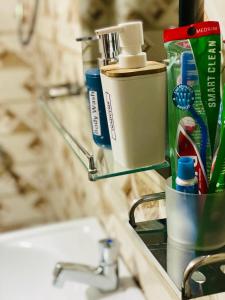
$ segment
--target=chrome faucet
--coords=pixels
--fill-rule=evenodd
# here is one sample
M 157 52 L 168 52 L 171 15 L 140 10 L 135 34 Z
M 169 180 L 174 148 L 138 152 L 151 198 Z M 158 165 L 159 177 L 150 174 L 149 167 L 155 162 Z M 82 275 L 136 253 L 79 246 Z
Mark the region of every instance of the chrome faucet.
M 118 267 L 118 256 L 119 252 L 118 241 L 109 239 L 106 239 L 99 241 L 100 249 L 100 262 L 98 267 L 92 267 L 80 264 L 68 263 L 60 262 L 56 264 L 54 271 L 54 277 L 53 284 L 58 287 L 63 287 L 64 283 L 68 281 L 72 281 L 76 282 L 85 283 L 89 285 L 98 289 L 103 292 L 110 292 L 114 291 L 118 288 L 119 284 Z

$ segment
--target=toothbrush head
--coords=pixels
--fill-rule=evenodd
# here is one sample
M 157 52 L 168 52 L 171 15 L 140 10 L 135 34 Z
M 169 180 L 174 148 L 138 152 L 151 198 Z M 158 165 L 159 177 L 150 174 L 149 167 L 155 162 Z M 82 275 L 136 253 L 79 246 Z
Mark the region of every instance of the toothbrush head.
M 194 91 L 191 86 L 180 84 L 174 89 L 172 97 L 173 102 L 177 108 L 181 109 L 182 110 L 188 110 L 192 107 L 195 100 L 195 95 Z
M 179 124 L 180 124 L 185 131 L 190 134 L 191 134 L 196 130 L 197 126 L 195 121 L 192 117 L 186 116 L 188 117 L 185 117 L 181 119 Z

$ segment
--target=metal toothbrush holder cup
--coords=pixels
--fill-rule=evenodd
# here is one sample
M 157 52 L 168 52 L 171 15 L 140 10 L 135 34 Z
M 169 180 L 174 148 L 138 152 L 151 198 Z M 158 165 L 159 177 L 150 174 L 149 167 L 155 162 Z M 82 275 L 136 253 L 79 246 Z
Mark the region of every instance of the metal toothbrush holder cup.
M 171 187 L 171 179 L 168 179 L 166 187 L 166 200 L 167 222 L 167 230 L 169 239 L 185 247 L 198 250 L 212 250 L 217 249 L 225 245 L 225 192 L 210 194 L 191 194 L 179 192 L 172 188 Z

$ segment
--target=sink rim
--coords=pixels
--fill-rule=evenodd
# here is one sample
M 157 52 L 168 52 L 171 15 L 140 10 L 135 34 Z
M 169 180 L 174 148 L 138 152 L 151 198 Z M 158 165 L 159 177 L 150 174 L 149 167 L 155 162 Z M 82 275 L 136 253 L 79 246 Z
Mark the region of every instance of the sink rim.
M 35 237 L 39 235 L 47 235 L 51 232 L 54 232 L 58 230 L 63 231 L 63 230 L 67 230 L 70 228 L 86 226 L 90 226 L 92 224 L 100 231 L 104 231 L 104 235 L 106 233 L 105 230 L 104 226 L 100 223 L 98 218 L 93 217 L 87 217 L 83 218 L 65 221 L 49 223 L 36 225 L 28 228 L 17 229 L 12 231 L 0 233 L 0 244 L 8 241 L 10 242 L 11 240 L 15 241 L 19 240 L 23 238 L 31 237 Z

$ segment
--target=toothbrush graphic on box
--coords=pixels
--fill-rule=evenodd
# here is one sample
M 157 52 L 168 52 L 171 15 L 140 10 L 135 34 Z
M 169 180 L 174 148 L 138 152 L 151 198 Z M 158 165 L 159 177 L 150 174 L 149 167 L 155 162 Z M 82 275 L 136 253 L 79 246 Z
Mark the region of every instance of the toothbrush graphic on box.
M 173 93 L 173 101 L 177 108 L 184 111 L 189 111 L 195 121 L 198 125 L 200 129 L 201 134 L 200 153 L 201 160 L 206 172 L 206 152 L 208 141 L 208 134 L 207 127 L 204 122 L 202 118 L 198 113 L 193 106 L 195 101 L 195 95 L 194 88 L 195 84 L 197 84 L 199 79 L 193 55 L 190 51 L 182 52 L 181 59 L 181 84 L 176 87 Z
M 181 62 L 182 84 L 185 85 L 193 87 L 195 86 L 195 85 L 199 80 L 198 72 L 196 66 L 196 65 L 193 54 L 189 51 L 187 51 L 182 53 L 181 58 Z M 188 109 L 194 119 L 199 126 L 200 128 L 201 133 L 201 137 L 200 154 L 202 162 L 204 166 L 205 170 L 207 170 L 206 165 L 206 156 L 207 156 L 206 152 L 208 140 L 208 135 L 207 128 L 204 122 L 204 121 L 194 108 L 193 106 L 194 102 L 192 103 L 191 103 Z

